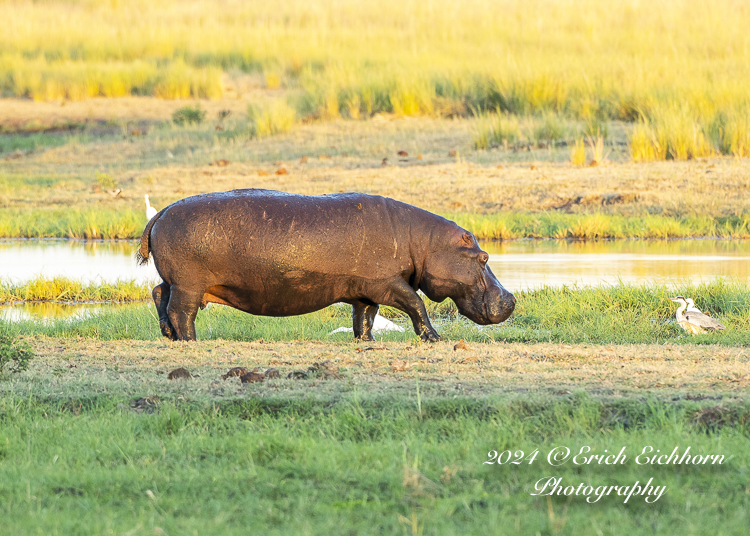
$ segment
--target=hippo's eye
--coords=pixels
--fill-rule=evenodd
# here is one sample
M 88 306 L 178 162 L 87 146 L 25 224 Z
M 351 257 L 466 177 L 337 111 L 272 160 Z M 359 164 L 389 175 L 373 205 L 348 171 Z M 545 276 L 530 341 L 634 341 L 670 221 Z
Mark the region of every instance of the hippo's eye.
M 489 259 L 489 255 L 485 252 L 483 252 L 479 254 L 478 258 L 480 262 L 482 265 L 486 265 Z
M 473 238 L 471 234 L 467 232 L 465 233 L 464 233 L 462 237 L 462 241 L 467 245 L 469 246 L 473 246 L 474 244 Z

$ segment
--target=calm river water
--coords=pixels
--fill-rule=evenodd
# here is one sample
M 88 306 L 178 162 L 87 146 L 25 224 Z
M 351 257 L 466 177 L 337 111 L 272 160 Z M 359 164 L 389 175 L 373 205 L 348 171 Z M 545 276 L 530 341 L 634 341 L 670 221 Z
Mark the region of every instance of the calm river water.
M 676 283 L 687 280 L 695 282 L 708 281 L 720 277 L 744 279 L 750 278 L 750 241 L 708 240 L 574 242 L 544 240 L 523 240 L 498 243 L 483 243 L 482 247 L 489 253 L 492 270 L 506 288 L 513 291 L 544 286 L 575 285 L 592 286 L 616 283 L 620 281 L 634 283 Z M 90 282 L 125 280 L 158 281 L 158 276 L 152 264 L 140 268 L 133 259 L 139 243 L 135 241 L 17 240 L 0 240 L 0 280 L 20 283 L 38 276 L 52 277 L 59 276 Z M 2 307 L 0 318 L 62 316 L 62 308 L 52 306 Z

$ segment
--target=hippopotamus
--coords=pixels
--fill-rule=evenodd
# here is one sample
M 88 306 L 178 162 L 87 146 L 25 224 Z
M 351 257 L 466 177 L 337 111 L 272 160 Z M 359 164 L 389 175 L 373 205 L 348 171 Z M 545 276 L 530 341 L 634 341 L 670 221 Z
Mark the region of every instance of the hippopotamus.
M 418 290 L 437 303 L 451 297 L 461 314 L 481 325 L 502 323 L 515 309 L 515 297 L 502 287 L 488 265 L 489 255 L 481 249 L 473 235 L 450 220 L 411 205 L 386 197 L 356 193 L 309 196 L 262 189 L 244 189 L 196 195 L 176 202 L 157 213 L 145 227 L 137 257 L 142 265 L 152 256 L 163 282 L 152 290 L 162 334 L 173 340 L 196 340 L 195 317 L 208 302 L 226 305 L 252 314 L 281 317 L 309 313 L 340 302 L 353 305 L 353 332 L 356 339 L 373 340 L 372 326 L 380 304 L 396 308 L 409 315 L 416 333 L 425 341 L 438 341 L 440 337 L 431 323 Z

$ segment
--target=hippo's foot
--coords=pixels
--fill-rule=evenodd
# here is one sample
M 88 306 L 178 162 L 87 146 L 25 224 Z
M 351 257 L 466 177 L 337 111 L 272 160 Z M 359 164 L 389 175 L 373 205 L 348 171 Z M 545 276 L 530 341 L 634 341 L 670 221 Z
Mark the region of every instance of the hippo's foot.
M 375 339 L 372 334 L 372 333 L 368 331 L 357 337 L 355 337 L 355 340 L 361 341 L 365 341 L 369 342 L 371 341 L 375 341 Z
M 178 339 L 169 321 L 160 320 L 159 324 L 161 332 L 165 337 L 173 341 L 179 340 Z
M 440 335 L 433 329 L 431 330 L 426 330 L 422 332 L 421 337 L 422 341 L 427 342 L 437 342 L 441 340 Z

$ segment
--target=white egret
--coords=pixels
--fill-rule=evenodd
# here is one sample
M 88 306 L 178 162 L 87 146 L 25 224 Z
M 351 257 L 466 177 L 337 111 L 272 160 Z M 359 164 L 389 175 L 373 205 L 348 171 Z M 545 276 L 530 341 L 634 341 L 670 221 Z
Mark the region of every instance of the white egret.
M 144 195 L 144 196 L 146 208 L 146 216 L 149 221 L 157 214 L 157 210 L 152 206 L 150 204 L 149 200 L 149 196 L 148 194 Z
M 686 311 L 689 305 L 688 300 L 681 296 L 673 298 L 668 298 L 668 300 L 679 303 L 680 305 L 675 314 L 677 322 L 684 330 L 694 335 L 700 333 L 704 333 L 708 330 L 724 330 L 725 326 L 714 319 L 698 311 Z
M 686 310 L 686 312 L 696 312 L 701 313 L 702 311 L 696 307 L 693 299 L 691 298 L 685 298 L 686 303 L 687 302 L 688 306 Z
M 378 314 L 377 313 L 373 321 L 372 332 L 374 334 L 392 331 L 405 332 L 404 328 L 385 318 Z M 332 334 L 342 332 L 352 332 L 354 328 L 348 327 L 339 327 L 328 334 Z

